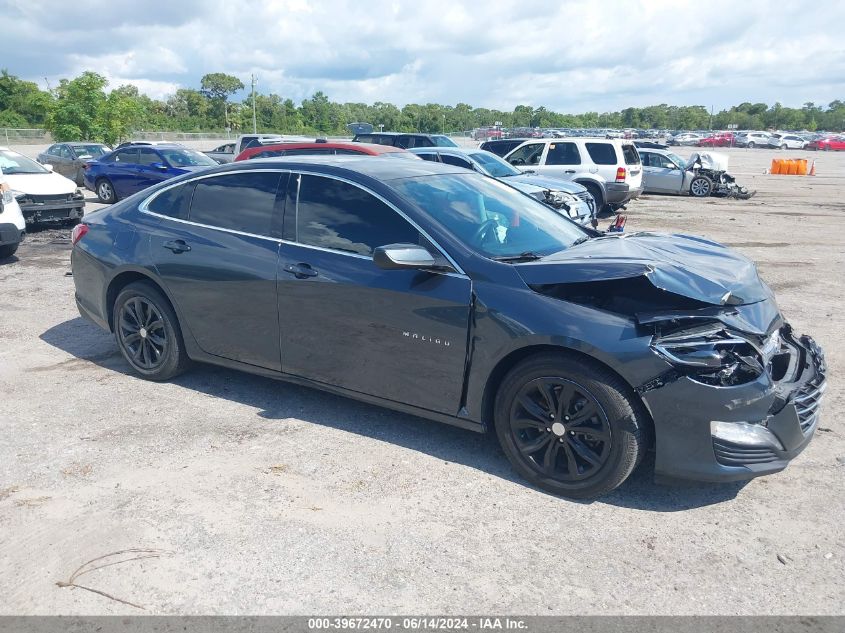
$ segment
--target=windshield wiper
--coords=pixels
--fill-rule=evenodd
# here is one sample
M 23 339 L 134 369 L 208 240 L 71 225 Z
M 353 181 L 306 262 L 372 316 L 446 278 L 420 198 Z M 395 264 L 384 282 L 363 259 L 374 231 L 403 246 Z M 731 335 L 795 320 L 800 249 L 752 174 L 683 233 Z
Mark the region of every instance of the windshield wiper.
M 538 255 L 535 253 L 528 251 L 522 253 L 518 255 L 506 256 L 492 257 L 495 261 L 512 263 L 516 262 L 529 261 L 535 261 L 541 259 L 542 256 Z
M 569 248 L 579 245 L 591 239 L 591 237 L 587 235 L 586 235 L 579 238 L 571 244 Z

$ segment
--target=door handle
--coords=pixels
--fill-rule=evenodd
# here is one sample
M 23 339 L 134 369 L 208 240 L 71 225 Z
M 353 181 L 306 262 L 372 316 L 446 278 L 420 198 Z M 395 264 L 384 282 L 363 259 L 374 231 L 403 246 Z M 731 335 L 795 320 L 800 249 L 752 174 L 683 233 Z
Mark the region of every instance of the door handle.
M 575 170 L 565 170 L 564 173 L 568 174 L 572 174 L 576 173 Z
M 179 239 L 173 240 L 163 243 L 163 247 L 170 250 L 174 253 L 177 254 L 190 251 L 191 247 L 184 240 Z
M 299 279 L 303 279 L 311 277 L 315 277 L 319 274 L 308 263 L 299 263 L 297 264 L 289 264 L 284 267 L 284 271 L 293 275 Z

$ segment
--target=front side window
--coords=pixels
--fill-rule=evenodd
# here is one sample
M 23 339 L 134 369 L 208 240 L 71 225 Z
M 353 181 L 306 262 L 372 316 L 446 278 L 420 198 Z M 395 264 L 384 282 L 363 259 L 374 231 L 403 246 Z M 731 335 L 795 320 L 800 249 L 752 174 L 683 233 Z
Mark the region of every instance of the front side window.
M 271 228 L 277 190 L 280 178 L 280 172 L 260 171 L 258 172 L 236 172 L 197 180 L 190 207 L 189 219 L 194 222 L 211 226 L 264 236 L 272 236 Z
M 333 154 L 334 150 L 331 148 L 301 148 L 299 149 L 290 149 L 285 152 L 285 156 L 310 155 L 318 155 Z
M 126 149 L 116 152 L 113 156 L 113 162 L 117 163 L 126 164 L 133 164 L 137 163 L 138 159 L 138 149 Z
M 337 250 L 361 255 L 370 256 L 376 247 L 394 243 L 421 244 L 419 232 L 404 218 L 378 198 L 352 184 L 320 176 L 302 175 L 299 187 L 299 194 L 295 212 L 295 240 L 300 244 Z
M 433 135 L 432 138 L 436 146 L 443 147 L 458 147 L 458 144 L 453 141 L 452 139 L 447 136 L 443 135 Z
M 590 157 L 595 164 L 600 165 L 616 165 L 618 161 L 615 148 L 611 143 L 588 143 L 585 144 Z
M 516 169 L 509 163 L 495 154 L 479 151 L 469 155 L 489 175 L 498 178 L 520 175 L 520 171 Z
M 507 157 L 507 161 L 516 166 L 535 165 L 539 165 L 540 160 L 544 149 L 544 144 L 540 143 L 532 143 L 520 147 Z
M 459 157 L 447 154 L 441 154 L 441 160 L 443 163 L 467 169 L 472 169 L 472 165 L 469 160 Z
M 581 162 L 580 154 L 575 143 L 567 142 L 549 144 L 549 151 L 546 160 L 546 165 L 579 165 Z
M 216 166 L 218 163 L 206 155 L 198 151 L 186 149 L 161 149 L 159 152 L 170 166 L 177 167 L 210 166 Z
M 138 163 L 143 166 L 150 166 L 156 163 L 161 163 L 162 161 L 161 157 L 156 153 L 156 151 L 149 148 L 141 148 L 139 151 Z
M 70 149 L 66 146 L 62 145 L 59 150 L 59 157 L 67 159 L 71 159 L 71 153 Z
M 586 234 L 579 226 L 563 217 L 546 205 L 494 179 L 475 173 L 441 174 L 423 177 L 397 179 L 389 182 L 398 192 L 421 209 L 470 248 L 488 258 L 512 258 L 529 254 L 540 257 L 566 249 Z
M 438 162 L 438 157 L 437 153 L 431 152 L 424 153 L 416 153 L 415 155 L 419 157 L 424 160 L 432 162 Z

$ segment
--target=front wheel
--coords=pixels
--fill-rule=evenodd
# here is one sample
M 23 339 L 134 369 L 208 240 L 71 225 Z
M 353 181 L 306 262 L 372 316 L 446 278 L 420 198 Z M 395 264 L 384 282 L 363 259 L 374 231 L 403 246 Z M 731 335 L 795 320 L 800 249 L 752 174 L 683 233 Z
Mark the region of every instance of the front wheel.
M 786 144 L 782 144 L 780 147 L 781 150 L 784 150 L 788 148 L 788 145 Z
M 117 201 L 117 197 L 112 183 L 108 179 L 104 178 L 97 181 L 95 189 L 99 199 L 102 203 L 111 204 Z
M 649 441 L 647 414 L 630 389 L 620 378 L 601 365 L 565 354 L 543 354 L 525 360 L 510 371 L 501 384 L 495 401 L 495 428 L 502 448 L 516 470 L 534 485 L 552 493 L 573 498 L 592 498 L 609 492 L 625 481 L 644 455 Z
M 12 257 L 18 249 L 19 244 L 8 245 L 0 246 L 0 260 Z
M 133 369 L 144 378 L 156 381 L 165 381 L 182 373 L 188 368 L 189 362 L 175 313 L 162 293 L 152 284 L 145 282 L 136 282 L 126 286 L 117 296 L 113 309 L 114 334 L 121 353 Z
M 703 176 L 697 176 L 690 182 L 690 194 L 694 197 L 708 197 L 712 191 L 712 182 L 707 178 Z
M 752 141 L 747 144 L 747 147 L 752 149 L 757 145 Z

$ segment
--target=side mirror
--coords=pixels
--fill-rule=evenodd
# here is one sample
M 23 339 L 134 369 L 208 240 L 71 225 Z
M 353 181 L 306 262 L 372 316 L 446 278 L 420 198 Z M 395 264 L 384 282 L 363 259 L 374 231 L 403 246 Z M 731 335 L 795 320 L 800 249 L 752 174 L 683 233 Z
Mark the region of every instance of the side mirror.
M 52 172 L 54 168 L 52 164 L 43 164 L 43 167 L 49 171 Z
M 167 171 L 168 167 L 164 164 L 160 162 L 156 162 L 151 164 L 150 163 L 150 167 L 157 170 L 162 171 Z
M 377 267 L 387 270 L 430 268 L 436 266 L 436 260 L 426 248 L 413 244 L 391 244 L 378 247 L 373 251 L 373 261 Z

